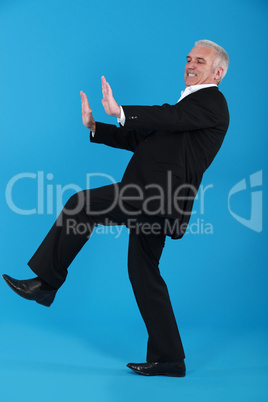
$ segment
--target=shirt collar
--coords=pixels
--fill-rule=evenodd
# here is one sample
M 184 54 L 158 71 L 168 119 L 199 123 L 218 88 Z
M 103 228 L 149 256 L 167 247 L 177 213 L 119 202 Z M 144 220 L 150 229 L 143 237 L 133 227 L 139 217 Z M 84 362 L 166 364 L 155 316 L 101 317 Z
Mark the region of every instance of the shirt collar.
M 201 84 L 199 85 L 194 85 L 187 87 L 186 88 L 184 91 L 181 91 L 181 96 L 179 100 L 177 101 L 179 102 L 184 98 L 190 94 L 198 91 L 199 90 L 206 88 L 213 87 L 217 87 L 217 85 L 215 84 Z

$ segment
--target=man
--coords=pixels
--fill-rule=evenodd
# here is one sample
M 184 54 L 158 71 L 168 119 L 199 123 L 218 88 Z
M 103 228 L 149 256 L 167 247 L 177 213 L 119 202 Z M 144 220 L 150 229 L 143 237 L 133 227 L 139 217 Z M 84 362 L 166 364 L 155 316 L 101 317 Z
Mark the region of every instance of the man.
M 119 106 L 113 97 L 111 87 L 102 76 L 103 104 L 106 113 L 119 119 L 120 127 L 95 122 L 86 96 L 81 90 L 82 114 L 83 124 L 91 130 L 90 137 L 92 142 L 105 144 L 109 146 L 130 150 L 134 152 L 120 183 L 80 192 L 70 198 L 54 225 L 28 264 L 38 277 L 27 280 L 17 280 L 3 274 L 3 277 L 11 288 L 21 296 L 47 306 L 51 305 L 59 288 L 65 281 L 69 265 L 86 242 L 95 226 L 99 224 L 107 225 L 118 224 L 126 225 L 130 229 L 128 264 L 129 276 L 139 308 L 148 332 L 147 363 L 129 363 L 128 367 L 142 375 L 162 375 L 183 377 L 186 371 L 184 361 L 185 355 L 166 286 L 158 267 L 166 236 L 181 238 L 185 232 L 190 216 L 194 199 L 204 173 L 218 152 L 228 128 L 229 120 L 228 108 L 224 97 L 218 89 L 218 85 L 227 71 L 229 62 L 227 53 L 220 46 L 210 41 L 204 40 L 196 42 L 195 46 L 188 55 L 184 75 L 186 88 L 176 105 L 148 106 Z M 70 230 L 70 218 L 77 225 L 82 224 L 89 228 L 88 233 L 79 234 Z

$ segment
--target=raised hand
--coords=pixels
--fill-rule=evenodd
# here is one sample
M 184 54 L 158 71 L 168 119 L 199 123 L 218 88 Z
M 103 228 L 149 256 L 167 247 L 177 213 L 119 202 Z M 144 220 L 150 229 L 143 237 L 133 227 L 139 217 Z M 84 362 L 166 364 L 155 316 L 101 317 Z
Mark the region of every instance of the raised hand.
M 81 100 L 82 112 L 82 119 L 84 126 L 88 128 L 92 131 L 95 131 L 96 129 L 96 124 L 94 119 L 93 118 L 92 111 L 89 104 L 86 94 L 82 91 L 80 91 Z
M 103 95 L 102 104 L 105 110 L 105 111 L 108 115 L 120 118 L 121 112 L 120 106 L 117 103 L 113 97 L 112 91 L 110 86 L 108 82 L 106 80 L 104 76 L 101 77 L 102 87 L 102 91 Z

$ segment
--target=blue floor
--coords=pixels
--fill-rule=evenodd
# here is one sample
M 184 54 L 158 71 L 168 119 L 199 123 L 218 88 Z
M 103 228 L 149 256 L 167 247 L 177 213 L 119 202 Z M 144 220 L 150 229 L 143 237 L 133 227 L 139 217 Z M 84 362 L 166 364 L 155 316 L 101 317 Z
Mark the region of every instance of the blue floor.
M 24 401 L 30 402 L 83 401 L 111 402 L 140 401 L 184 401 L 229 402 L 233 401 L 268 402 L 268 363 L 267 332 L 263 330 L 249 330 L 223 331 L 219 329 L 184 329 L 183 334 L 184 342 L 187 352 L 187 376 L 183 378 L 153 377 L 143 377 L 131 372 L 125 365 L 137 351 L 137 346 L 142 343 L 141 336 L 137 335 L 137 344 L 129 348 L 117 332 L 113 338 L 114 346 L 107 354 L 108 344 L 106 333 L 101 338 L 84 328 L 87 333 L 77 336 L 75 331 L 60 330 L 57 325 L 43 325 L 19 319 L 15 322 L 6 318 L 1 324 L 1 370 L 0 374 L 1 392 L 1 401 L 9 402 Z M 121 342 L 124 353 L 117 353 Z

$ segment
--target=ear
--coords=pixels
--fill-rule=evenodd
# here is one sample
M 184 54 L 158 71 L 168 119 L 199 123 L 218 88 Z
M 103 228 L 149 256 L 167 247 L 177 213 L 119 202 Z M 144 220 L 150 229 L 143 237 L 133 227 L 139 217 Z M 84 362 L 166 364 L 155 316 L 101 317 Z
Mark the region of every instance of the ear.
M 223 73 L 223 68 L 221 67 L 216 67 L 214 73 L 214 78 L 217 82 L 220 81 L 221 78 Z

